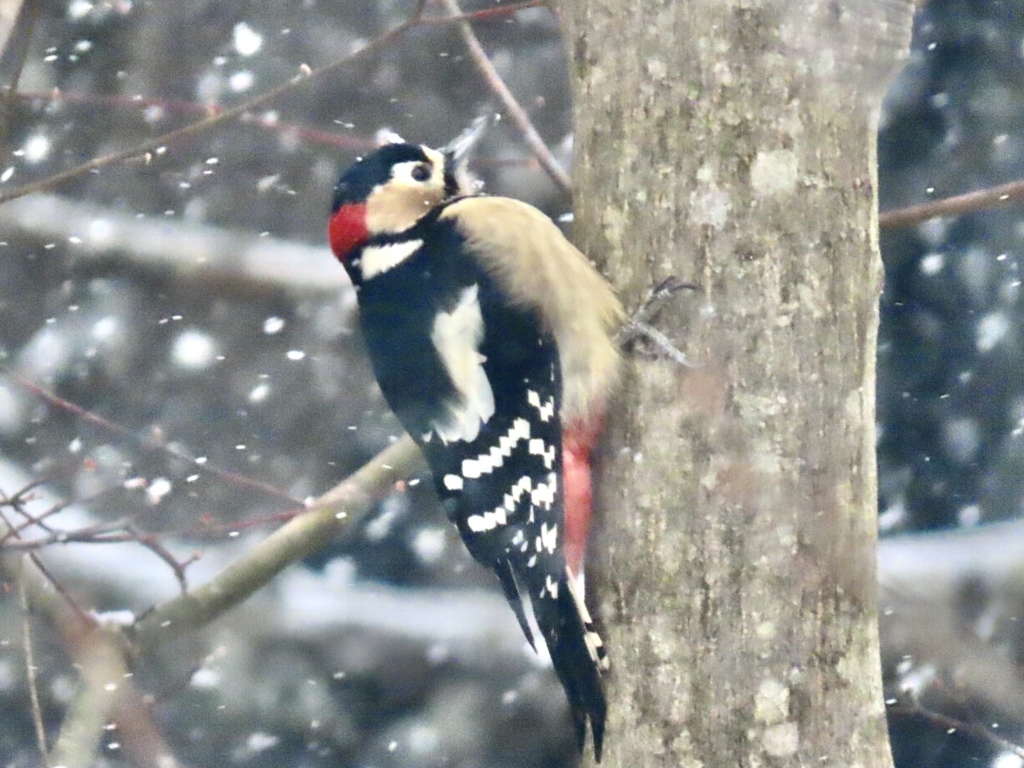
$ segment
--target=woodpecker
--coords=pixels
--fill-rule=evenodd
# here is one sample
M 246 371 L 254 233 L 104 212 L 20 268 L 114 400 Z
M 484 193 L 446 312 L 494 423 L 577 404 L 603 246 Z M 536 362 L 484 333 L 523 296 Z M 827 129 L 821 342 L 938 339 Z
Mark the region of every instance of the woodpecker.
M 506 198 L 464 193 L 454 154 L 408 143 L 392 143 L 361 158 L 343 173 L 335 187 L 328 233 L 332 250 L 347 272 L 357 292 L 361 327 L 371 364 L 385 399 L 427 458 L 442 505 L 475 559 L 495 572 L 528 642 L 537 649 L 521 595 L 525 592 L 569 703 L 579 749 L 583 749 L 589 720 L 597 761 L 601 755 L 607 706 L 599 673 L 608 666 L 605 653 L 582 599 L 582 561 L 591 512 L 590 454 L 603 426 L 607 404 L 618 377 L 620 358 L 614 336 L 626 315 L 606 281 L 545 215 L 526 203 Z

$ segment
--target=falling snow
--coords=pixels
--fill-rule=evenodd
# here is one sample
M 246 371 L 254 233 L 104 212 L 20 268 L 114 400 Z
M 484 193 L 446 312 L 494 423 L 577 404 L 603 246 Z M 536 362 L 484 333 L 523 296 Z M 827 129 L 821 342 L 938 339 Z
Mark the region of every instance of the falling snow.
M 236 93 L 241 93 L 249 90 L 253 85 L 255 81 L 255 75 L 250 71 L 244 70 L 232 74 L 228 80 L 228 85 L 231 90 Z
M 172 359 L 175 364 L 183 368 L 191 370 L 200 370 L 208 367 L 213 362 L 216 352 L 215 344 L 211 336 L 201 331 L 195 330 L 183 331 L 175 340 L 172 349 Z
M 259 51 L 263 43 L 263 36 L 256 32 L 251 26 L 244 22 L 240 22 L 234 26 L 233 35 L 233 44 L 235 49 L 241 56 L 246 57 L 250 56 Z

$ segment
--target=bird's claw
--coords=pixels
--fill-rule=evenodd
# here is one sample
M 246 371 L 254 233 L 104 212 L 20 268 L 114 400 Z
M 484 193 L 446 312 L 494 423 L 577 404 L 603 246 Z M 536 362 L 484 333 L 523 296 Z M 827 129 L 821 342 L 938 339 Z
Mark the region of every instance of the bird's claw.
M 677 348 L 667 336 L 651 324 L 668 300 L 682 290 L 697 290 L 697 285 L 683 282 L 674 276 L 669 276 L 653 287 L 642 304 L 625 323 L 620 333 L 620 343 L 625 346 L 643 339 L 648 343 L 647 353 L 654 357 L 662 356 L 667 357 L 683 367 L 694 367 L 683 352 Z

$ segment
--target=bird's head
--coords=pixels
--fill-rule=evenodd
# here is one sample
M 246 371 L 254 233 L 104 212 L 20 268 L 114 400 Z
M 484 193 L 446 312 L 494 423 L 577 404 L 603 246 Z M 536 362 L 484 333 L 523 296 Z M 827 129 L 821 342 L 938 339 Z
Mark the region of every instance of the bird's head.
M 334 189 L 333 205 L 328 231 L 330 244 L 335 255 L 345 266 L 351 253 L 373 236 L 400 233 L 410 228 L 435 207 L 459 192 L 452 160 L 440 151 L 423 146 L 405 143 L 386 144 L 358 160 L 342 174 Z

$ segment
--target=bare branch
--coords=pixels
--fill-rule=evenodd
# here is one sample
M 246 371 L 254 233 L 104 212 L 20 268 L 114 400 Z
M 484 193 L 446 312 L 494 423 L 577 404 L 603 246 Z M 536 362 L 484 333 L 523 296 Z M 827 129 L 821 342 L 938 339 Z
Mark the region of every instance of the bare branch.
M 151 551 L 166 563 L 172 570 L 179 585 L 182 594 L 186 594 L 188 589 L 186 570 L 188 566 L 196 560 L 195 556 L 183 562 L 178 560 L 159 540 L 156 536 L 146 533 L 129 521 L 125 526 L 126 531 L 143 546 Z
M 1024 596 L 1024 566 L 1019 555 L 1024 544 L 1024 522 L 1018 521 L 991 523 L 977 529 L 942 532 L 924 536 L 891 536 L 879 542 L 880 621 L 883 663 L 892 666 L 908 654 L 940 669 L 955 672 L 957 688 L 973 700 L 1016 720 L 1024 719 L 1024 676 L 1011 655 L 977 628 L 970 616 L 981 609 L 980 600 L 986 607 L 982 613 L 992 622 L 994 607 L 1019 605 Z
M 39 101 L 49 103 L 81 104 L 90 107 L 104 107 L 140 111 L 154 106 L 170 114 L 191 115 L 204 115 L 219 114 L 224 110 L 223 106 L 180 99 L 103 94 L 70 90 L 55 89 L 47 91 L 21 91 L 13 95 L 23 101 Z M 301 124 L 272 119 L 262 115 L 242 114 L 239 119 L 242 124 L 253 125 L 270 132 L 287 135 L 306 143 L 324 145 L 352 151 L 370 151 L 376 146 L 374 139 L 351 134 L 332 132 L 311 128 Z
M 166 271 L 213 284 L 218 291 L 227 290 L 246 292 L 284 289 L 307 294 L 325 294 L 351 297 L 351 285 L 325 245 L 319 246 L 179 220 L 155 217 L 139 218 L 134 213 L 113 211 L 108 207 L 52 195 L 37 195 L 0 206 L 0 229 L 8 238 L 20 233 L 49 242 L 70 242 L 70 252 L 82 262 L 101 261 L 114 253 L 140 269 Z
M 205 462 L 199 462 L 193 457 L 169 444 L 162 435 L 150 435 L 145 438 L 141 437 L 131 430 L 62 398 L 38 385 L 17 375 L 7 374 L 9 380 L 55 406 L 72 414 L 90 424 L 112 433 L 129 439 L 150 449 L 157 448 L 174 458 L 187 463 L 197 472 L 215 477 L 230 484 L 252 488 L 296 506 L 302 503 L 285 492 L 268 483 L 237 473 L 222 469 Z
M 48 768 L 51 764 L 49 760 L 45 730 L 38 692 L 37 675 L 37 669 L 34 657 L 31 627 L 31 614 L 26 587 L 23 578 L 19 578 L 18 585 L 19 595 L 22 614 L 22 636 L 27 678 L 33 721 L 37 743 L 44 766 Z M 22 557 L 22 571 L 29 561 L 27 557 Z
M 571 194 L 572 188 L 571 179 L 551 152 L 533 125 L 528 115 L 518 102 L 505 83 L 488 57 L 467 19 L 458 22 L 460 33 L 474 62 L 491 90 L 500 101 L 504 110 L 511 118 L 521 133 L 525 141 L 537 157 L 541 165 L 563 192 Z M 448 11 L 451 19 L 462 18 L 462 12 L 457 0 L 439 0 Z
M 541 7 L 549 7 L 547 0 L 525 0 L 523 2 L 508 4 L 493 8 L 464 13 L 460 12 L 442 17 L 423 17 L 417 23 L 425 26 L 432 25 L 445 25 L 459 21 L 478 21 L 490 18 L 505 17 L 526 9 Z
M 314 552 L 346 525 L 362 518 L 372 509 L 373 501 L 393 486 L 394 482 L 422 470 L 425 466 L 419 450 L 408 436 L 404 436 L 343 482 L 314 502 L 307 513 L 294 519 L 271 534 L 248 553 L 226 568 L 209 582 L 163 604 L 141 617 L 134 627 L 135 641 L 141 650 L 204 625 L 245 599 L 293 562 Z
M 84 652 L 75 655 L 81 671 L 83 688 L 70 707 L 53 752 L 54 765 L 70 768 L 83 768 L 90 765 L 105 724 L 121 694 L 122 686 L 130 685 L 126 677 L 128 672 L 123 655 L 101 632 L 93 632 L 86 635 Z
M 879 216 L 879 227 L 885 229 L 908 227 L 939 216 L 956 216 L 1010 204 L 1024 199 L 1024 179 L 955 196 L 883 212 Z
M 298 75 L 249 100 L 131 148 L 96 158 L 67 170 L 0 195 L 1 204 L 38 192 L 48 191 L 84 174 L 127 160 L 149 156 L 166 146 L 185 138 L 193 136 L 226 122 L 240 117 L 309 81 L 332 72 L 377 51 L 382 50 L 416 26 L 461 23 L 470 18 L 510 14 L 530 5 L 523 4 L 452 18 L 421 18 L 426 0 L 421 0 L 412 14 L 405 22 L 371 41 L 356 51 L 331 63 L 315 69 L 303 65 Z
M 91 759 L 108 718 L 113 717 L 121 730 L 126 753 L 130 754 L 135 764 L 147 768 L 175 768 L 179 765 L 166 745 L 143 698 L 132 684 L 125 661 L 123 640 L 117 633 L 99 626 L 94 618 L 82 612 L 35 554 L 20 558 L 0 557 L 0 571 L 17 580 L 25 595 L 25 602 L 43 611 L 56 627 L 65 645 L 82 671 L 84 686 L 71 707 L 50 757 L 48 765 L 72 767 L 91 765 Z
M 930 710 L 914 700 L 908 704 L 889 707 L 887 711 L 893 714 L 904 716 L 916 716 L 921 717 L 936 726 L 945 729 L 949 732 L 958 731 L 977 737 L 989 742 L 992 746 L 1015 755 L 1020 758 L 1024 758 L 1024 748 L 994 733 L 981 722 L 967 722 Z

